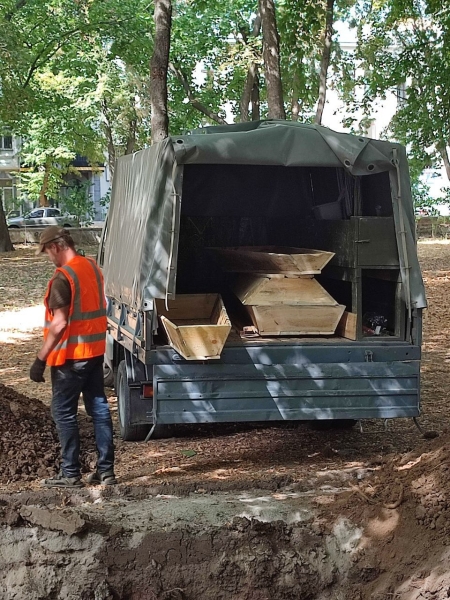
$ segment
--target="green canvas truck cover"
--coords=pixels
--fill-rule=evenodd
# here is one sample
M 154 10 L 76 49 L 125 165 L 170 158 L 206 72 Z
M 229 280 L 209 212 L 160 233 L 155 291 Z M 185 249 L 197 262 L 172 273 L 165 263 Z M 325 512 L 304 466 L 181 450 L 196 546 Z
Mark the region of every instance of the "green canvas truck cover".
M 385 172 L 389 174 L 401 274 L 406 303 L 409 309 L 426 307 L 426 296 L 416 253 L 415 223 L 407 160 L 404 147 L 399 144 L 336 132 L 321 126 L 273 120 L 203 128 L 188 135 L 170 137 L 144 150 L 118 159 L 115 170 L 110 208 L 104 230 L 103 265 L 107 295 L 137 310 L 151 310 L 154 298 L 166 298 L 174 296 L 183 170 L 185 164 L 281 165 L 287 167 L 342 167 L 355 177 Z

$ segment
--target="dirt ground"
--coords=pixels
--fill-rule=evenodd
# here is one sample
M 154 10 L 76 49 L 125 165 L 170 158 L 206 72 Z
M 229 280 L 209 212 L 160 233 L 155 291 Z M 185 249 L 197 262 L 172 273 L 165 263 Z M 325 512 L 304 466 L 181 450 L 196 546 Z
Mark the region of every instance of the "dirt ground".
M 27 373 L 41 342 L 42 297 L 52 269 L 43 257 L 34 257 L 34 248 L 21 247 L 0 257 L 0 524 L 16 536 L 33 526 L 73 538 L 83 531 L 92 535 L 107 530 L 107 544 L 96 552 L 96 570 L 100 561 L 107 573 L 95 589 L 44 587 L 32 596 L 18 574 L 21 567 L 9 557 L 2 567 L 9 566 L 15 595 L 0 597 L 23 598 L 163 599 L 176 598 L 329 598 L 438 599 L 450 597 L 450 574 L 448 570 L 450 527 L 449 347 L 450 243 L 424 240 L 418 244 L 429 305 L 425 314 L 422 374 L 422 429 L 440 434 L 434 439 L 424 439 L 411 420 L 397 419 L 386 427 L 379 421 L 364 422 L 363 429 L 316 431 L 307 424 L 188 426 L 178 428 L 175 438 L 136 443 L 116 441 L 118 487 L 100 492 L 87 488 L 73 495 L 41 489 L 39 480 L 57 469 L 59 448 L 49 409 L 50 385 L 30 382 Z M 149 544 L 161 555 L 161 544 L 179 548 L 180 559 L 148 559 L 153 571 L 137 567 L 138 555 L 128 556 L 132 543 L 129 537 L 125 551 L 123 526 L 131 537 L 143 528 L 130 506 L 159 526 L 159 537 L 139 541 L 139 551 L 149 554 Z M 95 466 L 95 450 L 91 423 L 80 405 L 84 473 Z M 50 525 L 55 510 L 60 516 L 74 506 L 72 518 L 56 529 Z M 117 430 L 116 398 L 109 389 L 109 400 Z M 162 500 L 167 513 L 146 503 Z M 215 548 L 225 552 L 221 559 L 210 560 Z M 210 527 L 216 527 L 214 537 L 201 538 Z M 51 507 L 51 518 L 35 513 Z M 103 520 L 92 513 L 101 503 Z M 203 585 L 192 574 L 193 560 Z M 210 511 L 215 510 L 216 518 L 205 524 Z M 14 537 L 11 548 L 25 542 Z M 253 509 L 242 513 L 243 502 Z M 134 579 L 123 574 L 131 568 Z

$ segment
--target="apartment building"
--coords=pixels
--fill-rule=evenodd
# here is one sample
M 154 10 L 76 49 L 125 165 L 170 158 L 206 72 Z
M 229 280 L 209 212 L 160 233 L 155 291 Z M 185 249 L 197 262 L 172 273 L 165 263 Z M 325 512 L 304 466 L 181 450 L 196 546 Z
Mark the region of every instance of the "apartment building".
M 6 213 L 19 209 L 17 205 L 17 184 L 20 167 L 20 140 L 7 132 L 3 132 L 3 135 L 0 135 L 0 200 Z
M 20 155 L 20 138 L 5 132 L 0 138 L 0 197 L 6 216 L 25 213 L 34 207 L 33 202 L 29 201 L 24 193 L 19 190 L 18 185 L 21 171 L 25 170 L 21 164 Z M 88 182 L 87 191 L 92 201 L 94 209 L 94 220 L 101 221 L 105 218 L 105 208 L 101 204 L 101 200 L 107 192 L 110 186 L 110 180 L 107 165 L 99 165 L 94 168 L 89 164 L 85 158 L 77 156 L 71 165 L 74 169 L 65 177 L 65 183 L 61 188 L 59 197 L 54 199 L 55 206 L 59 206 L 66 195 L 70 193 L 71 187 L 75 182 L 83 183 Z

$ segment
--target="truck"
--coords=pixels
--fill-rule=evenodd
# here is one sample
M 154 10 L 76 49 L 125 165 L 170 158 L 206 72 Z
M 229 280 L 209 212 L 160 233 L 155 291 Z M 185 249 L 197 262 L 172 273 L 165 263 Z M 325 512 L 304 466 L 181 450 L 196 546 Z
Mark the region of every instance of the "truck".
M 321 126 L 288 121 L 271 120 L 203 128 L 186 135 L 170 137 L 132 155 L 117 159 L 111 201 L 99 248 L 98 261 L 104 273 L 108 326 L 105 362 L 115 380 L 121 437 L 126 440 L 148 440 L 172 424 L 246 422 L 305 421 L 348 424 L 371 419 L 415 418 L 420 415 L 420 374 L 422 319 L 426 298 L 416 249 L 414 212 L 405 147 L 396 143 L 336 132 Z M 211 326 L 200 352 L 190 345 L 193 331 L 197 342 L 203 335 L 197 318 L 207 316 Z M 298 259 L 321 262 L 296 273 Z

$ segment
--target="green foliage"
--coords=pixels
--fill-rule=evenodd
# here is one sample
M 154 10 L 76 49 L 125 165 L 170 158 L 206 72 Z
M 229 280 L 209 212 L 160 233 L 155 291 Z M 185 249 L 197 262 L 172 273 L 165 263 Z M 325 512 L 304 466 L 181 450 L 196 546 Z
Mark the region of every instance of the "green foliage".
M 422 211 L 431 214 L 437 212 L 433 205 L 437 202 L 430 195 L 430 191 L 429 186 L 425 184 L 418 179 L 411 181 L 411 191 L 415 210 L 420 213 Z
M 67 194 L 60 199 L 62 209 L 71 215 L 76 216 L 80 223 L 85 226 L 92 224 L 95 213 L 91 195 L 89 192 L 90 185 L 90 181 L 82 182 L 75 181 L 77 182 L 72 183 Z
M 36 117 L 52 120 L 52 135 L 43 137 L 49 144 L 40 144 L 43 150 L 64 146 L 93 160 L 109 146 L 116 156 L 150 144 L 149 65 L 153 42 L 153 6 L 142 0 L 79 0 L 25 1 L 7 0 L 0 6 L 0 20 L 6 33 L 0 48 L 0 120 L 12 125 L 16 134 L 29 134 L 29 122 Z M 175 135 L 213 122 L 212 114 L 225 118 L 225 105 L 238 120 L 240 103 L 249 67 L 255 63 L 259 68 L 262 118 L 266 113 L 261 33 L 254 35 L 252 29 L 258 10 L 258 0 L 175 0 L 171 40 L 171 61 L 174 68 L 169 75 L 169 98 L 170 132 Z M 325 19 L 326 1 L 307 0 L 300 4 L 294 0 L 280 0 L 277 4 L 277 19 L 281 42 L 281 62 L 287 108 L 298 102 L 301 119 L 311 119 L 317 98 L 318 72 Z M 336 1 L 337 14 L 344 15 L 354 0 Z M 334 73 L 339 73 L 340 54 L 333 53 Z M 193 105 L 192 98 L 208 109 L 202 113 Z
M 108 189 L 108 191 L 102 197 L 99 202 L 100 206 L 106 210 L 107 211 L 109 207 L 111 199 L 111 189 Z
M 363 73 L 355 83 L 364 91 L 359 100 L 351 99 L 351 82 L 347 79 L 348 100 L 352 102 L 353 116 L 360 109 L 367 118 L 371 114 L 375 100 L 395 91 L 400 86 L 402 93 L 398 100 L 397 110 L 386 134 L 406 145 L 410 156 L 420 169 L 440 166 L 450 139 L 450 95 L 448 91 L 448 74 L 450 66 L 449 25 L 449 3 L 440 4 L 431 0 L 380 0 L 368 8 L 363 1 L 359 3 L 356 21 L 359 43 L 356 58 Z
M 107 141 L 102 123 L 103 106 L 107 105 L 114 133 L 112 142 L 125 146 L 123 129 L 132 129 L 134 138 L 138 118 L 133 112 L 135 89 L 133 77 L 149 67 L 146 63 L 150 47 L 151 10 L 140 0 L 110 0 L 106 3 L 101 0 L 51 0 L 44 2 L 33 0 L 22 2 L 7 0 L 0 6 L 0 23 L 5 34 L 0 45 L 0 121 L 10 126 L 16 135 L 24 135 L 23 153 L 27 166 L 34 170 L 28 178 L 32 196 L 41 178 L 43 169 L 64 174 L 68 163 L 66 157 L 82 154 L 92 163 L 103 160 Z M 130 77 L 127 60 L 133 65 Z

